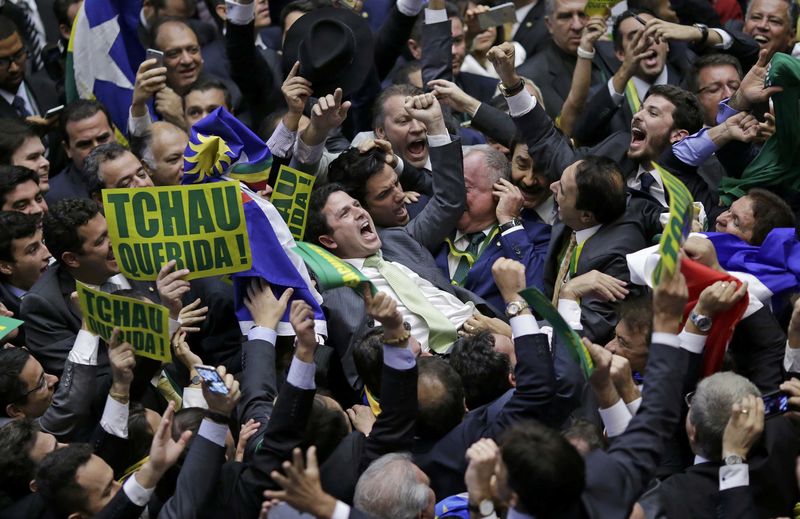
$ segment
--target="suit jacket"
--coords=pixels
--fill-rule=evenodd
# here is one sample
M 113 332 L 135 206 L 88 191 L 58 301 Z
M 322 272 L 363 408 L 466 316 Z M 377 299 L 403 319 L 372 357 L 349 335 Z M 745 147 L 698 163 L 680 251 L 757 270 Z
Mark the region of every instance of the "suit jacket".
M 644 248 L 649 244 L 640 223 L 623 215 L 612 223 L 604 225 L 590 238 L 585 242 L 578 260 L 574 277 L 596 270 L 630 283 L 630 276 L 625 255 Z M 612 339 L 617 321 L 616 304 L 589 297 L 583 297 L 580 302 L 581 310 L 581 320 L 586 336 L 595 343 L 604 344 Z M 544 284 L 547 296 L 552 297 L 557 276 L 560 265 L 558 259 L 561 252 L 568 242 L 572 231 L 562 223 L 558 223 L 553 226 L 551 241 L 544 272 Z M 628 287 L 633 291 L 634 287 Z
M 734 370 L 751 381 L 764 393 L 776 390 L 785 378 L 783 363 L 786 341 L 786 335 L 769 308 L 765 306 L 739 322 L 736 326 L 729 346 L 728 351 L 734 362 Z
M 750 491 L 755 502 L 757 517 L 792 516 L 792 509 L 800 496 L 794 476 L 795 459 L 800 451 L 800 442 L 797 428 L 788 417 L 783 416 L 766 420 L 762 437 L 751 450 L 748 456 L 748 465 L 750 476 Z M 648 517 L 671 518 L 689 517 L 700 519 L 718 517 L 721 495 L 719 491 L 719 462 L 707 462 L 691 466 L 682 473 L 669 477 L 658 486 L 644 495 L 640 501 Z
M 516 135 L 516 127 L 513 120 L 509 114 L 498 109 L 487 103 L 481 103 L 471 121 L 471 127 L 483 133 L 497 142 L 509 148 Z
M 586 486 L 581 497 L 583 510 L 582 517 L 609 519 L 628 519 L 633 505 L 652 476 L 660 460 L 666 442 L 679 422 L 683 381 L 689 362 L 688 351 L 678 348 L 655 343 L 650 348 L 647 368 L 648 384 L 642 405 L 624 433 L 615 440 L 607 451 L 598 448 L 585 457 L 586 471 Z M 695 518 L 695 514 L 689 513 L 685 517 Z
M 95 394 L 97 383 L 97 366 L 78 364 L 67 359 L 51 404 L 46 411 L 38 420 L 42 431 L 51 433 L 60 441 L 76 440 L 81 441 L 87 438 L 75 437 L 88 423 L 92 413 L 92 399 L 87 397 Z
M 276 100 L 273 94 L 279 89 L 281 83 L 276 83 L 274 75 L 268 63 L 257 50 L 254 38 L 254 20 L 244 26 L 231 23 L 226 23 L 225 40 L 225 47 L 230 64 L 231 77 L 241 91 L 243 100 L 250 113 L 253 123 L 257 125 L 268 114 L 276 108 Z
M 496 79 L 477 74 L 466 72 L 460 72 L 455 78 L 455 83 L 467 94 L 483 103 L 490 103 L 496 94 L 499 81 Z
M 519 261 L 525 265 L 527 285 L 543 290 L 543 269 L 550 239 L 550 226 L 530 217 L 531 212 L 527 212 L 523 218 L 523 228 L 511 232 L 497 233 L 485 248 L 470 269 L 462 287 L 484 298 L 496 308 L 505 308 L 505 303 L 490 273 L 493 263 L 500 258 L 507 258 Z M 435 256 L 437 264 L 446 277 L 450 277 L 448 261 L 449 247 L 447 243 L 441 243 Z
M 43 70 L 35 73 L 28 73 L 24 82 L 35 110 L 39 112 L 39 115 L 44 116 L 47 110 L 56 106 L 58 102 L 55 85 L 49 78 Z M 20 118 L 16 111 L 4 98 L 0 97 L 0 117 Z M 11 93 L 16 95 L 16 91 Z
M 513 36 L 513 40 L 519 42 L 526 51 L 527 59 L 531 59 L 540 52 L 551 39 L 551 37 L 545 25 L 544 17 L 545 15 L 545 2 L 537 1 L 520 24 L 516 32 Z
M 354 431 L 340 443 L 331 455 L 322 465 L 320 474 L 323 487 L 326 491 L 338 499 L 351 504 L 357 481 L 361 475 L 373 461 L 386 454 L 394 452 L 410 451 L 414 443 L 415 427 L 415 419 L 418 412 L 417 387 L 417 366 L 407 370 L 396 370 L 383 363 L 382 368 L 380 395 L 381 411 L 368 437 L 358 431 Z
M 519 74 L 532 80 L 540 89 L 543 96 L 545 109 L 550 117 L 554 118 L 559 115 L 570 90 L 577 58 L 567 54 L 550 40 L 539 53 L 524 62 L 517 70 Z M 610 76 L 606 70 L 601 70 L 602 62 L 599 58 L 593 62 L 592 73 L 592 85 L 604 84 Z
M 45 195 L 46 202 L 51 205 L 60 200 L 70 198 L 90 198 L 88 185 L 81 172 L 70 162 L 68 166 L 62 170 L 59 174 L 50 178 L 50 189 Z
M 275 357 L 275 346 L 265 341 L 259 340 L 248 341 L 242 345 L 242 374 L 240 380 L 240 385 L 242 397 L 237 407 L 238 423 L 243 424 L 252 419 L 262 424 L 259 430 L 248 440 L 245 451 L 245 459 L 249 460 L 254 455 L 258 445 L 262 442 L 274 405 L 275 398 L 277 394 L 277 383 Z

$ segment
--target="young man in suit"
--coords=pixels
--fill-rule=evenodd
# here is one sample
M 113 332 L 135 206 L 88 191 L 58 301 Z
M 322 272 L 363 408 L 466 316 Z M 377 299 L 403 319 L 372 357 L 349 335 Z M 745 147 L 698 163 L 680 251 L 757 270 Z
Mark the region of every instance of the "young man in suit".
M 33 171 L 23 166 L 0 166 L 0 211 L 14 211 L 37 216 L 40 220 L 49 210 L 39 183 L 39 176 Z

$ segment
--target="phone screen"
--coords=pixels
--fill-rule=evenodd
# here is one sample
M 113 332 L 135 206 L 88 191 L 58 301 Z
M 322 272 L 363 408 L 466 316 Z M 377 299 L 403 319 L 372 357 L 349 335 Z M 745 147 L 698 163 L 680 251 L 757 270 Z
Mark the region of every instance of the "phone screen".
M 210 391 L 216 393 L 225 395 L 228 394 L 228 389 L 221 377 L 216 370 L 210 367 L 197 365 L 195 368 L 202 379 L 208 383 Z
M 787 412 L 789 409 L 789 394 L 780 391 L 761 396 L 765 406 L 765 417 L 777 416 Z

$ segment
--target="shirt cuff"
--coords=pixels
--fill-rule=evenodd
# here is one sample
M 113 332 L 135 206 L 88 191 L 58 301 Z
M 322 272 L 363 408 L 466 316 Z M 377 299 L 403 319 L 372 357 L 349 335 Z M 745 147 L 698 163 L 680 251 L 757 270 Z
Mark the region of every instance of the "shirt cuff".
M 221 447 L 225 447 L 225 442 L 229 427 L 226 425 L 217 423 L 207 418 L 202 420 L 198 433 L 198 435 L 205 438 Z
M 155 487 L 147 489 L 140 485 L 136 479 L 136 472 L 134 475 L 128 478 L 123 485 L 123 490 L 128 498 L 134 505 L 142 507 L 146 506 L 149 502 L 152 495 L 155 489 Z
M 730 99 L 726 98 L 718 104 L 718 112 L 716 118 L 716 122 L 718 125 L 724 122 L 729 118 L 738 113 L 739 111 L 729 106 L 728 103 Z
M 107 396 L 105 406 L 100 422 L 101 427 L 107 432 L 112 435 L 121 438 L 128 438 L 128 428 L 129 404 L 122 404 L 110 396 Z
M 749 469 L 748 464 L 744 463 L 739 464 L 727 465 L 720 466 L 719 471 L 719 490 L 721 491 L 736 487 L 749 486 Z
M 540 330 L 537 322 L 533 315 L 529 314 L 522 314 L 510 319 L 510 323 L 512 330 L 512 337 L 516 339 L 526 335 L 534 335 L 540 333 Z
M 505 236 L 509 234 L 520 230 L 524 230 L 524 227 L 521 225 L 517 225 L 507 229 L 501 233 L 501 236 Z
M 98 353 L 99 341 L 99 336 L 93 334 L 87 330 L 81 329 L 78 333 L 72 348 L 68 355 L 68 360 L 76 364 L 89 365 L 96 366 Z
M 267 145 L 273 156 L 284 158 L 288 157 L 291 153 L 296 137 L 297 132 L 290 132 L 281 119 L 273 133 L 267 141 Z
M 523 88 L 523 90 L 515 95 L 505 98 L 509 108 L 509 112 L 512 117 L 519 117 L 526 114 L 535 108 L 537 102 L 535 97 L 528 93 L 526 89 Z
M 268 342 L 274 346 L 276 344 L 277 336 L 277 332 L 271 328 L 259 326 L 255 326 L 247 332 L 248 340 L 262 340 Z
M 201 389 L 196 387 L 184 387 L 182 395 L 182 408 L 197 408 L 208 409 L 208 406 Z
M 791 348 L 787 339 L 785 351 L 784 360 L 784 367 L 785 371 L 795 373 L 800 372 L 800 348 Z
M 610 96 L 615 105 L 619 105 L 624 99 L 624 93 L 617 93 L 613 85 L 613 77 L 608 81 L 607 85 Z
M 303 141 L 301 136 L 295 140 L 294 153 L 294 158 L 301 164 L 311 164 L 321 161 L 325 147 L 325 141 L 313 146 L 309 146 Z
M 412 17 L 416 17 L 422 9 L 423 2 L 420 0 L 398 0 L 396 4 L 397 8 L 403 15 Z
M 627 408 L 631 415 L 631 416 L 635 416 L 637 414 L 638 410 L 640 407 L 643 400 L 642 397 L 640 397 L 630 402 L 625 404 Z
M 718 146 L 713 141 L 707 133 L 707 128 L 703 128 L 698 132 L 683 139 L 672 145 L 674 155 L 682 162 L 691 166 L 699 166 L 718 150 Z
M 350 509 L 349 505 L 337 500 L 335 508 L 333 513 L 331 519 L 349 519 L 350 515 Z
M 179 329 L 181 325 L 181 323 L 180 319 L 176 320 L 171 318 L 169 318 L 168 324 L 169 334 L 171 338 Z
M 714 45 L 715 49 L 727 50 L 731 47 L 733 42 L 733 38 L 725 31 L 721 29 L 715 28 L 709 28 L 709 30 L 717 33 L 722 39 L 722 43 Z
M 295 387 L 301 389 L 311 390 L 315 389 L 315 378 L 316 366 L 313 362 L 309 363 L 302 361 L 296 357 L 293 357 L 286 380 L 289 383 Z
M 230 0 L 226 0 L 226 20 L 228 23 L 232 23 L 236 25 L 246 25 L 255 19 L 255 1 L 248 4 L 243 4 Z
M 129 134 L 133 136 L 142 136 L 152 124 L 152 120 L 149 112 L 146 108 L 145 114 L 136 118 L 132 114 L 132 109 L 129 109 L 128 128 Z
M 426 8 L 425 11 L 425 24 L 427 25 L 437 23 L 444 22 L 448 20 L 447 13 L 446 9 L 438 9 L 434 10 Z
M 394 369 L 403 371 L 411 369 L 416 365 L 416 359 L 412 350 L 408 347 L 402 348 L 387 345 L 383 345 L 383 361 L 385 365 Z
M 705 345 L 708 336 L 689 332 L 684 329 L 679 335 L 678 338 L 680 343 L 680 347 L 692 353 L 699 354 L 703 353 Z
M 427 137 L 428 143 L 430 147 L 438 147 L 443 146 L 452 142 L 451 138 L 449 134 L 433 135 L 429 134 Z
M 569 299 L 560 299 L 558 301 L 558 312 L 571 328 L 575 330 L 582 330 L 581 317 L 581 310 L 580 306 L 576 301 Z
M 626 429 L 632 418 L 632 415 L 621 398 L 613 405 L 606 409 L 599 409 L 599 413 L 607 432 L 609 438 L 621 435 Z
M 671 333 L 659 332 L 653 332 L 652 335 L 651 344 L 655 344 L 657 343 L 666 345 L 672 347 L 677 348 L 681 348 L 681 344 L 679 336 Z

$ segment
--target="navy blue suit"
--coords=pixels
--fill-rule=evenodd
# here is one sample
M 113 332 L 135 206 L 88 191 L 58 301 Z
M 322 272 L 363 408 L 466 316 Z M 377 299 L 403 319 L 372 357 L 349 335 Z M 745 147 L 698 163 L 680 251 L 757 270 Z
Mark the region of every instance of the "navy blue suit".
M 488 244 L 469 271 L 464 284 L 464 288 L 484 298 L 496 308 L 503 309 L 505 305 L 491 274 L 491 268 L 496 260 L 503 257 L 519 261 L 525 265 L 527 285 L 543 290 L 543 274 L 550 236 L 551 227 L 538 219 L 534 211 L 523 212 L 523 229 L 503 234 L 497 233 L 490 244 Z M 446 276 L 450 279 L 448 264 L 449 248 L 445 242 L 436 254 L 436 263 Z

